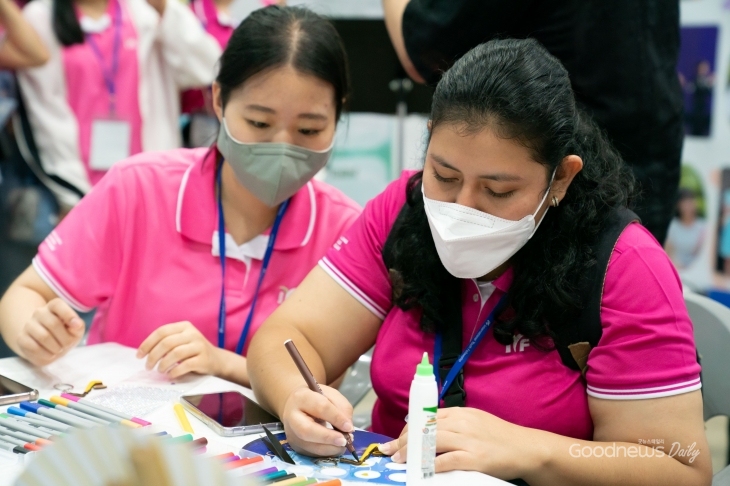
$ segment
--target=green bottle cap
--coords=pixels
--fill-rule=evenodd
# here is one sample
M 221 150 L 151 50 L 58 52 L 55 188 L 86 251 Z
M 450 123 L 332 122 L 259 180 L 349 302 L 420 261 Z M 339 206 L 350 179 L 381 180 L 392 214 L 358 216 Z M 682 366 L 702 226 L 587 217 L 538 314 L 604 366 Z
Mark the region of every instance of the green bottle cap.
M 419 376 L 434 376 L 434 371 L 433 366 L 430 364 L 427 352 L 424 352 L 422 360 L 417 366 L 416 375 Z

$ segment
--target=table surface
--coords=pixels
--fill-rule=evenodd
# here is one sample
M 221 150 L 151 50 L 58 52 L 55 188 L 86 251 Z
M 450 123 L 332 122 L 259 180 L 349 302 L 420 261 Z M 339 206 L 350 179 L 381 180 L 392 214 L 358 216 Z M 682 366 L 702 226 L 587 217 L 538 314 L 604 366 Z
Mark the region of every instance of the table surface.
M 145 370 L 144 361 L 136 358 L 136 350 L 113 343 L 106 343 L 97 345 L 78 347 L 56 362 L 43 368 L 36 368 L 20 358 L 0 358 L 0 374 L 38 390 L 42 399 L 62 393 L 53 387 L 58 384 L 68 384 L 73 386 L 75 391 L 82 390 L 90 380 L 101 380 L 111 390 L 119 390 L 125 387 L 142 387 L 159 390 L 177 396 L 188 393 L 208 393 L 233 390 L 239 391 L 250 398 L 254 398 L 252 390 L 213 376 L 191 376 L 173 383 L 160 373 Z M 258 435 L 231 437 L 221 437 L 192 415 L 188 414 L 196 438 L 205 436 L 208 440 L 207 452 L 212 455 L 232 452 L 237 453 L 243 445 L 258 438 Z M 459 486 L 497 486 L 510 484 L 480 473 L 459 471 L 436 475 L 430 486 L 446 486 L 458 481 Z M 176 437 L 184 433 L 171 406 L 177 401 L 172 397 L 168 403 L 141 417 L 153 423 L 152 432 L 164 430 Z M 22 471 L 22 466 L 0 462 L 0 486 L 10 486 Z M 1 412 L 8 407 L 0 407 Z M 353 485 L 358 483 L 348 482 Z

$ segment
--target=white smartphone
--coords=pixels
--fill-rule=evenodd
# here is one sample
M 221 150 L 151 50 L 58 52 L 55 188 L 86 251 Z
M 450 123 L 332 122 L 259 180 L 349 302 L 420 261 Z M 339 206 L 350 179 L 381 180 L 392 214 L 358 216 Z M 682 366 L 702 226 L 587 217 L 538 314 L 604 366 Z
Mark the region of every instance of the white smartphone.
M 262 425 L 266 426 L 272 433 L 285 431 L 278 418 L 272 415 L 261 407 L 257 403 L 236 391 L 224 392 L 182 396 L 180 400 L 184 407 L 218 434 L 222 436 L 237 436 L 251 434 L 263 433 Z
M 23 401 L 30 401 L 37 400 L 39 395 L 38 390 L 32 388 L 0 375 L 0 405 L 7 405 L 17 403 Z

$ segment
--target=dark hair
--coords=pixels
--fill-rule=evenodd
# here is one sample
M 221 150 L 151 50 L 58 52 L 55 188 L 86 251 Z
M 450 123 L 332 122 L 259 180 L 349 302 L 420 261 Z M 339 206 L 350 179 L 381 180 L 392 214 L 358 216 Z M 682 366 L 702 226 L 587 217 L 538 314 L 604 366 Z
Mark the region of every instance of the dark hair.
M 223 106 L 227 104 L 232 91 L 241 86 L 251 77 L 260 72 L 275 67 L 290 65 L 300 72 L 313 75 L 331 84 L 335 92 L 336 118 L 338 120 L 349 95 L 349 80 L 347 56 L 339 35 L 332 24 L 325 18 L 305 8 L 270 6 L 255 11 L 246 18 L 237 28 L 232 35 L 220 61 L 220 69 L 217 80 L 221 88 L 221 95 Z
M 700 194 L 696 190 L 685 188 L 680 187 L 678 191 L 677 198 L 677 203 L 675 209 L 674 215 L 677 219 L 682 217 L 679 207 L 680 203 L 684 200 L 688 199 L 692 199 L 697 202 L 695 212 L 695 216 L 702 219 L 705 215 L 701 204 L 700 203 Z
M 678 191 L 677 197 L 678 201 L 680 201 L 686 199 L 696 199 L 699 197 L 696 191 L 688 188 L 682 188 L 680 187 Z
M 457 61 L 438 83 L 432 102 L 431 131 L 446 123 L 466 132 L 477 132 L 488 127 L 501 137 L 516 140 L 530 150 L 534 160 L 545 167 L 546 181 L 567 155 L 576 154 L 582 158 L 585 167 L 574 178 L 559 206 L 550 208 L 533 237 L 509 260 L 514 273 L 506 308 L 494 324 L 494 336 L 501 344 L 511 343 L 513 334 L 518 331 L 540 348 L 547 349 L 545 337 L 555 337 L 554 331 L 578 313 L 582 305 L 580 279 L 595 262 L 592 246 L 606 223 L 607 217 L 614 208 L 630 205 L 633 197 L 634 179 L 619 155 L 593 121 L 577 107 L 567 70 L 536 41 L 507 39 L 490 41 L 474 48 Z M 407 219 L 394 228 L 393 260 L 394 303 L 402 309 L 418 308 L 422 310 L 421 326 L 424 331 L 442 330 L 447 324 L 444 316 L 455 315 L 448 310 L 461 303 L 461 281 L 447 272 L 439 260 L 424 211 L 420 183 L 424 174 L 420 172 L 411 178 L 407 191 L 407 203 L 413 207 Z
M 52 15 L 52 27 L 59 42 L 65 46 L 70 46 L 76 44 L 82 44 L 86 41 L 74 8 L 73 0 L 53 0 Z

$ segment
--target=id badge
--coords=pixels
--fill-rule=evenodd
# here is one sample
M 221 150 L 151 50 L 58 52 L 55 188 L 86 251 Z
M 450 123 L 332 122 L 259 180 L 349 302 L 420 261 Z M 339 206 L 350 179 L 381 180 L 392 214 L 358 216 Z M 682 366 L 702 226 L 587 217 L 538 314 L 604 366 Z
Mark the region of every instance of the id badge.
M 103 171 L 109 170 L 115 163 L 128 158 L 130 154 L 131 132 L 131 127 L 130 123 L 124 120 L 114 119 L 98 119 L 93 121 L 91 135 L 91 142 L 89 163 L 91 169 Z

